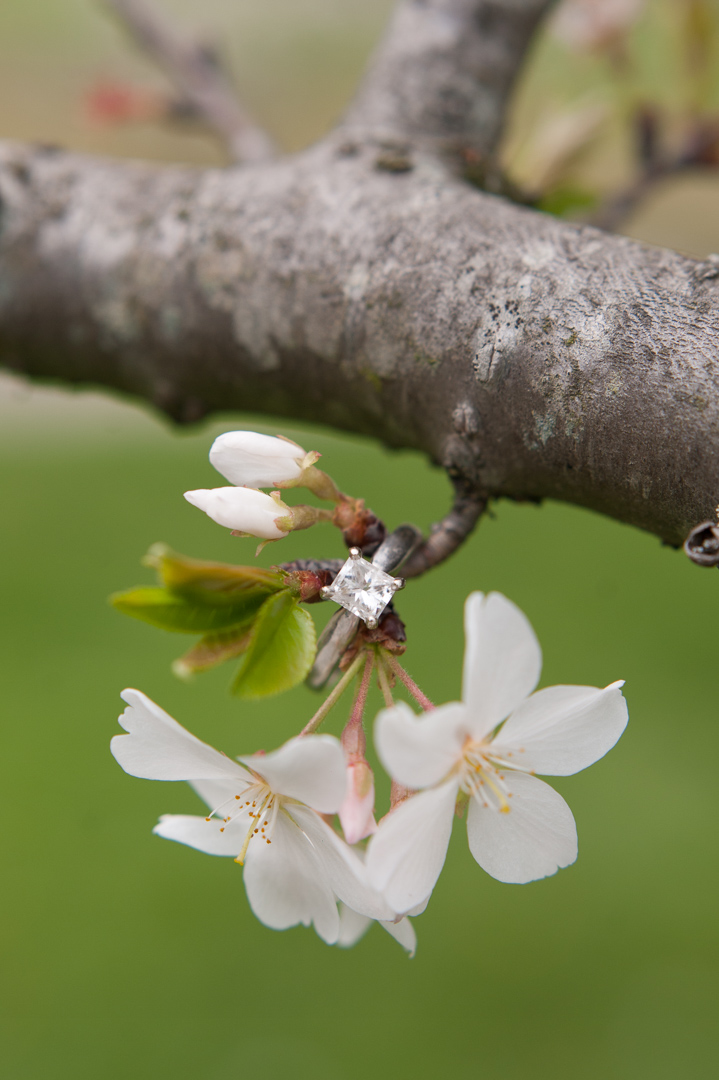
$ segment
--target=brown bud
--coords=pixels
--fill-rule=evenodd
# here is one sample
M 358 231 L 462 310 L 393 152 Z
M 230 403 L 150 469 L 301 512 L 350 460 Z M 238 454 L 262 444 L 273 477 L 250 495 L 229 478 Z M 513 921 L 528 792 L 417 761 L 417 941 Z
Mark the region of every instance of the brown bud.
M 706 521 L 691 531 L 684 544 L 684 551 L 692 561 L 699 565 L 712 567 L 719 565 L 719 526 L 716 522 Z
M 342 530 L 343 538 L 348 548 L 357 547 L 365 557 L 371 557 L 376 551 L 387 536 L 387 529 L 383 522 L 370 510 L 365 507 L 364 500 L 344 498 L 336 506 L 333 517 L 333 523 Z
M 376 628 L 371 629 L 362 624 L 350 646 L 343 656 L 339 668 L 344 671 L 353 661 L 360 651 L 370 646 L 378 646 L 396 655 L 402 655 L 406 650 L 406 634 L 405 625 L 402 620 L 392 607 L 388 606 L 382 615 Z
M 285 583 L 301 602 L 309 603 L 320 602 L 322 598 L 320 592 L 322 588 L 332 583 L 336 574 L 330 569 L 319 569 L 315 570 L 303 569 L 288 572 L 285 578 Z

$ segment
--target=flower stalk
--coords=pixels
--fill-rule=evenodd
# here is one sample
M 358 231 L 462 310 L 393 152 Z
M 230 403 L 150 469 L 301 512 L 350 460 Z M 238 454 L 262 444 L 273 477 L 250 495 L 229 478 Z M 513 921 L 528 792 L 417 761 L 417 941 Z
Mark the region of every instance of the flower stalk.
M 359 654 L 332 690 L 321 706 L 300 733 L 300 735 L 307 735 L 315 732 L 345 691 L 359 670 L 363 660 L 363 655 Z
M 394 705 L 394 701 L 389 681 L 385 653 L 378 653 L 377 662 L 379 684 L 383 695 L 386 707 L 390 708 Z
M 428 711 L 436 707 L 433 703 L 421 690 L 415 682 L 402 666 L 394 655 L 388 653 L 385 660 L 392 670 L 401 681 L 423 710 Z

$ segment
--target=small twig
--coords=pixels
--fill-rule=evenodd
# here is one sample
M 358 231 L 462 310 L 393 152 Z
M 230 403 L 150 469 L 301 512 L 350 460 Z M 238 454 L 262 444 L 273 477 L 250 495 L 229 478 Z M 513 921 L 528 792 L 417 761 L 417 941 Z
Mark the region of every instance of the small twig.
M 469 536 L 486 507 L 487 502 L 486 498 L 458 487 L 453 505 L 450 511 L 442 520 L 431 527 L 430 535 L 414 552 L 402 568 L 403 577 L 409 578 L 418 576 L 449 558 Z
M 610 196 L 588 216 L 588 223 L 603 230 L 613 232 L 617 231 L 657 184 L 668 177 L 696 167 L 693 163 L 689 163 L 679 160 L 654 165 L 646 170 L 623 190 Z
M 277 154 L 274 142 L 252 119 L 238 100 L 214 50 L 182 36 L 145 0 L 105 0 L 137 42 L 162 68 L 186 101 L 222 137 L 234 161 L 255 162 L 269 160 Z
M 634 212 L 656 185 L 667 178 L 698 169 L 716 168 L 718 163 L 719 130 L 716 117 L 710 117 L 692 125 L 684 136 L 684 144 L 678 152 L 663 155 L 660 142 L 659 118 L 655 110 L 648 106 L 638 109 L 634 121 L 634 131 L 637 159 L 639 167 L 637 176 L 622 190 L 608 197 L 588 218 L 588 223 L 608 231 L 617 231 L 628 217 Z

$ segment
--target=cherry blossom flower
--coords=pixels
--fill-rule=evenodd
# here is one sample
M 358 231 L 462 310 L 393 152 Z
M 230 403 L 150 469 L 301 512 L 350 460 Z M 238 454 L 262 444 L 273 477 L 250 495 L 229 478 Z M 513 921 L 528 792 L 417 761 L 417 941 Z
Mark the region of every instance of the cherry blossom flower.
M 240 533 L 268 540 L 274 540 L 284 538 L 292 527 L 291 518 L 291 509 L 278 498 L 250 488 L 238 487 L 224 487 L 213 489 L 201 489 L 185 492 L 184 496 L 186 500 L 203 511 L 216 523 Z
M 340 924 L 337 944 L 343 948 L 349 948 L 355 945 L 365 934 L 371 926 L 374 920 L 351 909 L 346 904 L 340 904 Z M 380 925 L 403 947 L 410 958 L 415 956 L 417 944 L 416 933 L 408 917 L 406 916 L 395 922 L 389 921 L 379 921 Z
M 392 921 L 397 915 L 369 885 L 364 863 L 320 816 L 337 812 L 346 793 L 345 757 L 338 739 L 328 735 L 297 736 L 272 753 L 243 756 L 234 761 L 192 735 L 142 693 L 128 688 L 121 696 L 129 704 L 119 721 L 128 734 L 113 737 L 110 751 L 129 775 L 158 780 L 187 780 L 211 809 L 209 816 L 164 815 L 154 830 L 157 835 L 183 843 L 208 854 L 232 857 L 244 866 L 244 881 L 250 906 L 261 923 L 278 930 L 300 924 L 313 925 L 321 938 L 331 945 L 341 936 L 337 899 L 365 918 Z
M 370 880 L 396 912 L 405 912 L 430 895 L 444 863 L 455 811 L 467 804 L 467 831 L 471 853 L 482 868 L 500 881 L 522 883 L 550 875 L 577 859 L 576 822 L 563 797 L 533 774 L 571 775 L 599 760 L 617 742 L 627 723 L 627 709 L 617 681 L 604 689 L 582 686 L 555 686 L 533 693 L 541 671 L 541 651 L 530 624 L 521 611 L 502 595 L 473 593 L 465 605 L 466 644 L 462 702 L 446 704 L 418 717 L 402 702 L 379 713 L 374 738 L 381 761 L 396 782 L 419 792 L 399 803 L 383 820 L 368 846 L 367 863 Z
M 320 455 L 315 452 L 307 452 L 295 443 L 289 440 L 249 431 L 233 431 L 222 434 L 214 441 L 209 454 L 211 464 L 232 484 L 252 488 L 287 486 L 298 480 L 304 469 L 317 461 Z

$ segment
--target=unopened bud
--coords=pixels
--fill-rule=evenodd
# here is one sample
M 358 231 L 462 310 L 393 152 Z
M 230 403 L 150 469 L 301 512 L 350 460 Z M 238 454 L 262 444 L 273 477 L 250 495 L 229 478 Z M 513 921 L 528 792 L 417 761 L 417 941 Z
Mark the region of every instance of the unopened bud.
M 377 827 L 374 817 L 374 804 L 375 796 L 373 771 L 365 760 L 350 762 L 347 766 L 347 788 L 345 798 L 339 813 L 339 818 L 347 843 L 353 845 L 375 832 Z
M 218 524 L 243 534 L 267 540 L 275 540 L 284 537 L 292 527 L 288 522 L 292 510 L 277 498 L 251 488 L 237 487 L 214 488 L 185 492 L 184 496 L 188 502 L 202 510 Z
M 306 453 L 304 449 L 290 440 L 249 431 L 235 431 L 222 434 L 214 442 L 209 455 L 211 464 L 232 484 L 252 488 L 291 486 L 300 478 L 303 469 L 312 465 L 321 456 L 315 452 Z

